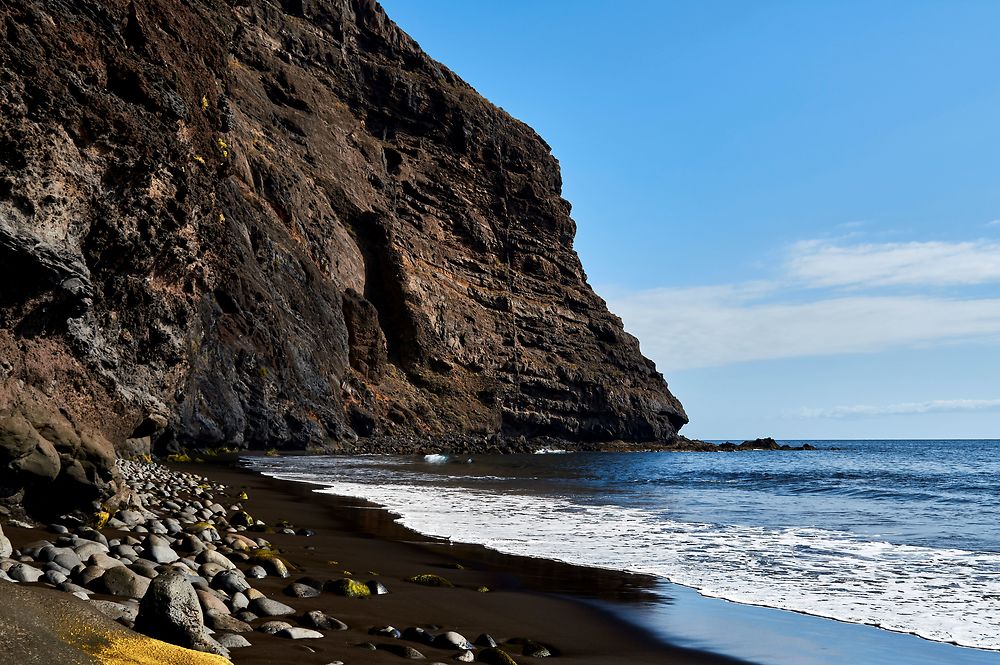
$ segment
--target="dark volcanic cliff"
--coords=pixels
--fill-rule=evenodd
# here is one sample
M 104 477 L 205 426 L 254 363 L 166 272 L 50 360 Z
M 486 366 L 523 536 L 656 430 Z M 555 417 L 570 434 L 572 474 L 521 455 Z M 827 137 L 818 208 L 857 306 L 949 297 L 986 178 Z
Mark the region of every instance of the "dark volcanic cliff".
M 541 434 L 581 441 L 671 439 L 687 418 L 656 369 L 589 286 L 572 244 L 575 229 L 550 149 L 530 128 L 489 103 L 445 67 L 433 61 L 370 0 L 4 0 L 0 9 L 0 408 L 0 464 L 21 469 L 31 442 L 57 424 L 74 444 L 50 442 L 66 468 L 85 435 L 96 445 L 153 435 L 182 444 L 346 448 L 360 435 Z M 32 449 L 45 471 L 50 476 L 54 456 Z

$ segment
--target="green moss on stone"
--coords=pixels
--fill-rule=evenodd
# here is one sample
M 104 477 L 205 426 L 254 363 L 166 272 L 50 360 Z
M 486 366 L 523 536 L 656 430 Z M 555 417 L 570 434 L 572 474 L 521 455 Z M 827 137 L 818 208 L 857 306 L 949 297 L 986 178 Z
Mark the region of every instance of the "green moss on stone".
M 497 648 L 488 648 L 478 652 L 477 661 L 489 665 L 517 665 L 517 662 L 504 650 Z
M 324 586 L 325 590 L 350 598 L 365 598 L 370 596 L 371 592 L 365 584 L 356 580 L 346 578 L 329 582 Z
M 419 574 L 406 579 L 406 581 L 426 586 L 437 587 L 454 587 L 454 584 L 442 577 L 434 574 Z

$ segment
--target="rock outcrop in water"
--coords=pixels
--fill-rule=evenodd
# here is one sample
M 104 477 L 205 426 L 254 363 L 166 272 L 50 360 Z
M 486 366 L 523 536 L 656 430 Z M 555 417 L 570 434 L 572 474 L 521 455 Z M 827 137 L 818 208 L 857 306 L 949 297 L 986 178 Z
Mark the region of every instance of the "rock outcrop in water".
M 0 452 L 6 493 L 26 482 L 112 482 L 108 440 L 142 451 L 154 437 L 165 444 L 351 448 L 359 436 L 548 436 L 583 442 L 670 440 L 687 418 L 652 363 L 590 287 L 572 244 L 575 231 L 551 149 L 530 128 L 489 103 L 445 67 L 433 61 L 370 0 L 189 0 L 11 0 L 0 5 L 4 47 L 0 52 Z

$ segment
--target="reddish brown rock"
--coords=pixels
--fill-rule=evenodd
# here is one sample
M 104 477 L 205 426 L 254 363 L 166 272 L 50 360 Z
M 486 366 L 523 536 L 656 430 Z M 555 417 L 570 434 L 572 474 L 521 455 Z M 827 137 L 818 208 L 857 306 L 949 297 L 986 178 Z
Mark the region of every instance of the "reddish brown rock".
M 431 60 L 369 0 L 237 1 L 13 0 L 0 7 L 5 34 L 0 64 L 0 409 L 13 413 L 29 393 L 76 428 L 90 427 L 138 452 L 150 444 L 352 448 L 358 435 L 432 437 L 449 434 L 550 436 L 585 442 L 669 440 L 686 421 L 682 407 L 618 320 L 591 289 L 572 245 L 575 228 L 562 192 L 558 163 L 536 133 L 485 100 L 444 66 Z M 57 445 L 65 475 L 86 476 L 90 467 L 74 468 Z M 91 446 L 81 437 L 66 447 L 82 457 Z M 50 457 L 42 450 L 30 463 L 41 471 Z

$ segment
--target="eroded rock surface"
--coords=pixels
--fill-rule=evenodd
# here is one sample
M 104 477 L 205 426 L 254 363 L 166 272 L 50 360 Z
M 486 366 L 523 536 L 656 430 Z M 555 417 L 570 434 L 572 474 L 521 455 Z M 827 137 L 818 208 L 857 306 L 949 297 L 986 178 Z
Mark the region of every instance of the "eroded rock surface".
M 94 477 L 108 484 L 105 441 L 125 442 L 130 453 L 161 445 L 353 448 L 358 437 L 459 434 L 558 437 L 576 441 L 658 441 L 672 439 L 687 417 L 659 374 L 590 286 L 572 245 L 575 227 L 562 193 L 558 163 L 536 132 L 489 103 L 444 66 L 431 60 L 371 0 L 218 1 L 12 0 L 0 6 L 5 45 L 0 51 L 0 438 L 4 466 L 35 484 Z M 49 439 L 28 413 L 35 405 L 69 424 L 80 442 Z

